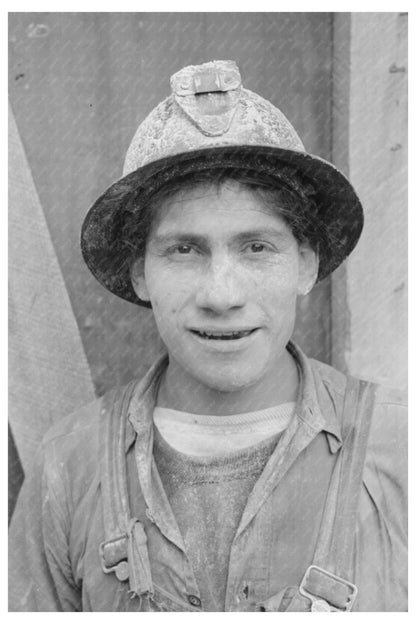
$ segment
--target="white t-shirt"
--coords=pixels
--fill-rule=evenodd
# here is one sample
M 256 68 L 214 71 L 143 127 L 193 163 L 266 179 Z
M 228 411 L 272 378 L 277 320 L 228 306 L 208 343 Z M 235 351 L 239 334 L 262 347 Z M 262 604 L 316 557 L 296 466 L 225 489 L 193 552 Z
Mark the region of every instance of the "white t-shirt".
M 179 452 L 196 456 L 211 456 L 227 454 L 252 446 L 286 429 L 293 415 L 295 407 L 295 401 L 253 412 L 231 415 L 201 415 L 160 407 L 154 408 L 154 423 L 167 443 Z

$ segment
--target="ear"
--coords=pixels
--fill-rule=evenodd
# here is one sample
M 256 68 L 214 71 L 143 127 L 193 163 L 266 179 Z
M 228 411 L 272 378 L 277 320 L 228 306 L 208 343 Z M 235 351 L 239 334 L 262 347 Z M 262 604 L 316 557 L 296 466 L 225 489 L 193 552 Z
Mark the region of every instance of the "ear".
M 144 274 L 144 258 L 137 258 L 133 263 L 130 268 L 130 275 L 133 288 L 135 292 L 139 299 L 143 301 L 149 302 L 150 300 Z
M 307 295 L 312 290 L 317 278 L 319 266 L 319 260 L 318 253 L 313 250 L 309 243 L 299 243 L 299 272 L 298 287 L 297 289 L 298 295 Z

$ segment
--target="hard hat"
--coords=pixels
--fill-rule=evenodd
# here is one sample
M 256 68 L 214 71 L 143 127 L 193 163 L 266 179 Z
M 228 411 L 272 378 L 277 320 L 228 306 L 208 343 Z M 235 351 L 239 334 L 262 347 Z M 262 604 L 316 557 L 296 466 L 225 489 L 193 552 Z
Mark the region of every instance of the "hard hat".
M 168 182 L 192 172 L 223 168 L 255 169 L 281 181 L 299 193 L 305 188 L 312 189 L 316 211 L 317 227 L 322 234 L 319 246 L 319 266 L 318 281 L 330 274 L 347 256 L 356 245 L 363 227 L 363 212 L 361 204 L 351 184 L 334 165 L 317 156 L 307 153 L 298 135 L 283 113 L 267 100 L 243 87 L 237 65 L 232 61 L 213 61 L 202 65 L 185 67 L 171 77 L 172 94 L 159 104 L 138 127 L 127 153 L 122 178 L 111 186 L 92 206 L 84 221 L 81 237 L 81 246 L 84 260 L 98 281 L 113 293 L 131 302 L 148 306 L 146 302 L 140 301 L 132 288 L 129 271 L 133 256 L 131 245 L 127 244 L 121 234 L 127 217 L 141 209 L 141 200 L 151 188 L 159 188 Z

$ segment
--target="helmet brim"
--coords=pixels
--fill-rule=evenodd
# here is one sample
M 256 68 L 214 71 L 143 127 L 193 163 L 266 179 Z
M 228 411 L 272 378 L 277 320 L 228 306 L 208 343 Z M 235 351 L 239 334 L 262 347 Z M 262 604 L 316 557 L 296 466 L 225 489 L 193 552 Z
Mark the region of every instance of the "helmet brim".
M 322 280 L 336 269 L 355 247 L 363 229 L 363 210 L 360 200 L 347 178 L 329 162 L 308 153 L 266 146 L 229 146 L 225 145 L 186 152 L 170 156 L 150 163 L 125 176 L 109 187 L 90 209 L 83 223 L 81 235 L 81 247 L 84 260 L 96 279 L 107 289 L 116 295 L 132 303 L 148 307 L 152 306 L 138 298 L 132 286 L 130 275 L 130 265 L 134 258 L 132 250 L 122 244 L 120 234 L 127 214 L 131 214 L 140 205 L 140 196 L 147 191 L 156 175 L 159 185 L 186 174 L 214 168 L 227 167 L 254 169 L 279 177 L 279 172 L 285 171 L 286 175 L 294 174 L 315 190 L 314 201 L 318 209 L 317 218 L 322 225 L 322 239 L 319 244 L 319 266 L 318 281 Z

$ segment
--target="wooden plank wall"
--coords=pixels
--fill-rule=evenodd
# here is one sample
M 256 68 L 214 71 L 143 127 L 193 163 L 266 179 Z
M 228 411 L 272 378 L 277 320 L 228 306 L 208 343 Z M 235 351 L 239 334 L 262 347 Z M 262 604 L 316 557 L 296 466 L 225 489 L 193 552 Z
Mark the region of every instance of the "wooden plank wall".
M 293 123 L 310 151 L 329 158 L 331 150 L 331 77 L 332 45 L 331 14 L 317 13 L 192 13 L 188 14 L 46 13 L 11 13 L 10 18 L 10 96 L 13 109 L 78 324 L 97 393 L 143 373 L 160 348 L 150 312 L 117 299 L 102 288 L 89 273 L 82 261 L 79 246 L 79 231 L 85 213 L 99 194 L 120 175 L 125 152 L 139 122 L 169 91 L 169 76 L 184 65 L 219 58 L 232 58 L 239 64 L 245 85 L 278 105 Z M 310 355 L 326 361 L 330 361 L 330 285 L 328 281 L 316 288 L 300 306 L 296 337 Z

